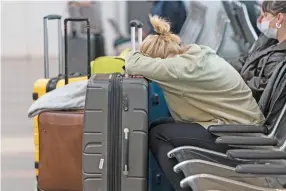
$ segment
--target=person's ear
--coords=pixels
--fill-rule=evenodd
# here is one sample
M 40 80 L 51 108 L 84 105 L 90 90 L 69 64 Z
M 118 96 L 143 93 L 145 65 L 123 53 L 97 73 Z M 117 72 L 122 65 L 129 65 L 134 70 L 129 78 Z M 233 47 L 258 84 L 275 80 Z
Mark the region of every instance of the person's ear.
M 281 28 L 281 27 L 284 21 L 285 22 L 286 21 L 286 17 L 283 13 L 279 13 L 277 16 L 277 20 L 276 25 L 277 28 Z

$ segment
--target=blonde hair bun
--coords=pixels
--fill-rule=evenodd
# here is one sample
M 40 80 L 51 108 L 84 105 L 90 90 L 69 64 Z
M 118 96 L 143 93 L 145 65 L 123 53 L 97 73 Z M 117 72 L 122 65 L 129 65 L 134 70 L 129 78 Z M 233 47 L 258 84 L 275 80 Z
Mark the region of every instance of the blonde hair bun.
M 153 15 L 149 15 L 150 22 L 153 27 L 155 32 L 160 35 L 164 35 L 170 33 L 170 23 L 156 15 L 152 16 Z
M 171 32 L 170 29 L 171 29 L 170 24 L 169 22 L 168 22 L 164 19 L 156 15 L 152 16 L 153 15 L 149 15 L 150 22 L 153 27 L 154 31 L 159 35 L 165 39 L 165 40 L 172 41 L 179 44 L 181 41 L 179 37 Z
M 160 58 L 164 59 L 175 55 L 182 54 L 187 50 L 179 44 L 181 40 L 180 41 L 180 37 L 170 31 L 171 29 L 170 24 L 165 20 L 156 15 L 153 16 L 149 15 L 150 22 L 156 34 L 149 34 L 144 40 L 140 48 L 140 51 L 143 55 L 154 58 Z

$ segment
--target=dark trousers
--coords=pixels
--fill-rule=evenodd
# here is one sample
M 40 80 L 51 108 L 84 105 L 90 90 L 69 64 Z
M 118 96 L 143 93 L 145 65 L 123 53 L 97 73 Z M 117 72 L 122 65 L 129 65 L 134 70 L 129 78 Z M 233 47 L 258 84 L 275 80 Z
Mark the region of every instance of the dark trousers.
M 180 181 L 184 178 L 184 174 L 174 173 L 173 168 L 178 162 L 174 159 L 169 159 L 166 154 L 171 150 L 177 147 L 184 146 L 194 146 L 202 148 L 208 149 L 219 152 L 225 153 L 228 147 L 224 145 L 219 145 L 215 144 L 216 136 L 208 132 L 205 128 L 198 124 L 194 123 L 171 123 L 168 119 L 168 123 L 159 125 L 152 128 L 149 133 L 149 146 L 152 153 L 155 159 L 162 170 L 172 185 L 175 191 L 186 191 L 191 190 L 190 188 L 186 189 L 182 189 L 180 186 Z M 202 155 L 198 153 L 194 153 L 193 158 L 218 162 L 213 156 Z

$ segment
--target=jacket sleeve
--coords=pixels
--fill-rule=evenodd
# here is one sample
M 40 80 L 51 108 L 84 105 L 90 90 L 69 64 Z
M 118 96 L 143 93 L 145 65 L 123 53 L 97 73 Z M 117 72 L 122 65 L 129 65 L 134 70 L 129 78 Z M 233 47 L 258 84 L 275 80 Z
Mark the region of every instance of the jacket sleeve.
M 255 76 L 250 79 L 246 81 L 247 84 L 250 88 L 252 90 L 253 96 L 257 101 L 259 101 L 262 94 L 267 86 L 268 83 L 277 65 L 278 64 L 285 59 L 285 54 L 281 53 L 272 53 L 272 54 L 265 57 L 260 58 L 259 61 L 259 62 L 256 67 L 259 72 L 258 76 Z
M 264 66 L 263 71 L 263 79 L 264 81 L 269 80 L 275 70 L 278 64 L 285 60 L 285 53 L 281 52 L 277 52 L 269 55 L 269 59 L 260 59 L 261 64 Z
M 252 50 L 246 56 L 242 56 L 240 57 L 236 60 L 230 63 L 240 74 L 241 70 L 245 63 L 247 58 L 251 56 L 252 53 L 266 49 L 268 47 L 277 43 L 277 40 L 271 39 L 270 39 L 263 34 L 261 34 L 257 40 L 255 42 L 251 48 Z
M 245 62 L 248 56 L 242 56 L 240 57 L 236 60 L 230 63 L 233 67 L 234 68 L 240 73 L 244 64 L 245 64 Z
M 171 80 L 178 79 L 178 77 L 176 69 L 174 66 L 174 62 L 178 62 L 177 58 L 166 58 L 168 59 L 153 58 L 147 57 L 137 52 L 133 53 L 134 52 L 128 52 L 125 58 L 125 68 L 127 73 L 131 75 L 141 75 L 151 80 L 162 81 L 167 81 Z

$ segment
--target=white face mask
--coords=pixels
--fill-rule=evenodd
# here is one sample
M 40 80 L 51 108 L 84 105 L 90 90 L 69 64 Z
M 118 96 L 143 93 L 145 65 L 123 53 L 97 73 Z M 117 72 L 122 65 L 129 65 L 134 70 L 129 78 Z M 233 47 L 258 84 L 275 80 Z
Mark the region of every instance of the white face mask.
M 257 23 L 257 26 L 260 31 L 266 36 L 269 38 L 277 39 L 277 28 L 270 28 L 269 26 L 270 22 L 271 22 L 276 18 L 274 17 L 273 19 L 269 21 L 267 20 L 260 22 L 262 23 Z

